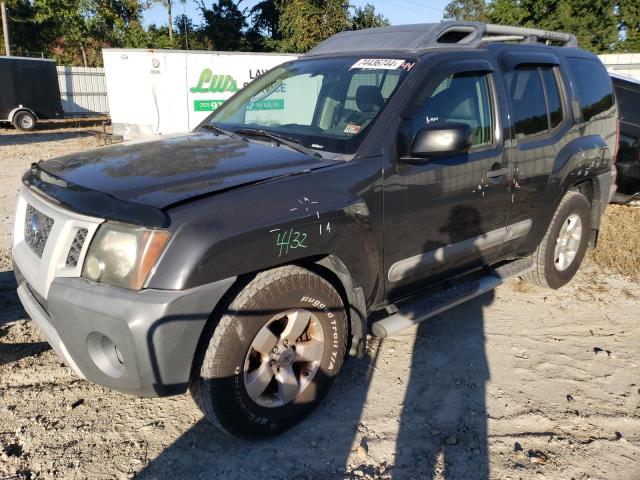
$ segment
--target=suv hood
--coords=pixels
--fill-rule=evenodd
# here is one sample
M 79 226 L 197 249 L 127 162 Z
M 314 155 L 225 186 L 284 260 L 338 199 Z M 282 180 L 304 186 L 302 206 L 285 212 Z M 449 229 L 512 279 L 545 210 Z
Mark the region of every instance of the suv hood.
M 251 142 L 208 133 L 195 133 L 190 135 L 169 136 L 107 147 L 82 153 L 69 155 L 41 162 L 37 165 L 39 169 L 73 186 L 106 194 L 119 200 L 162 209 L 191 198 L 276 177 L 304 172 L 338 163 L 334 160 L 320 159 L 282 147 L 276 147 L 260 142 Z

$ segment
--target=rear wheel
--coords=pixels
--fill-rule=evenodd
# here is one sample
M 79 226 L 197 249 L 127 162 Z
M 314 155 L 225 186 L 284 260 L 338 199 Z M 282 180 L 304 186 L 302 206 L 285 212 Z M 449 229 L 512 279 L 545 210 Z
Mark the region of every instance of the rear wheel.
M 328 390 L 340 368 L 345 354 L 347 335 L 347 318 L 342 298 L 329 282 L 308 270 L 295 266 L 286 266 L 259 274 L 238 294 L 222 317 L 207 343 L 201 367 L 192 380 L 190 387 L 193 398 L 211 422 L 228 433 L 243 438 L 254 439 L 275 435 L 295 425 L 311 412 Z
M 35 128 L 37 121 L 36 117 L 32 113 L 28 111 L 23 110 L 16 113 L 13 119 L 13 125 L 18 129 L 24 131 L 31 131 Z
M 590 219 L 591 207 L 589 201 L 582 193 L 575 191 L 568 191 L 561 201 L 542 241 L 533 256 L 534 260 L 534 269 L 526 275 L 525 279 L 540 286 L 556 289 L 561 287 L 570 281 L 577 271 L 584 257 L 587 247 L 590 229 Z

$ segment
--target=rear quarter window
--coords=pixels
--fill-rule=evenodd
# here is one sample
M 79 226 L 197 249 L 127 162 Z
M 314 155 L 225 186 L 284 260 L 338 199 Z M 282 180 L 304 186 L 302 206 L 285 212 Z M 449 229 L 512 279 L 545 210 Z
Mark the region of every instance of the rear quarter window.
M 603 65 L 598 61 L 586 58 L 571 57 L 567 59 L 575 81 L 577 92 L 582 110 L 583 120 L 587 121 L 599 114 L 608 110 L 613 106 L 614 100 L 611 81 Z

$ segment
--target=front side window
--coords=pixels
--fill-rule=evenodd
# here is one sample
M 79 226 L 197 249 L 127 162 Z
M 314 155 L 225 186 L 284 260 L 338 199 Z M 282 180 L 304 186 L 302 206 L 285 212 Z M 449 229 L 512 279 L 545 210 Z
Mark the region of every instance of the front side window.
M 355 152 L 368 130 L 415 64 L 414 60 L 398 58 L 374 59 L 365 59 L 358 57 L 341 57 L 328 59 L 303 59 L 282 65 L 255 80 L 211 115 L 204 123 L 233 131 L 262 130 L 292 139 L 308 148 L 340 154 L 351 154 Z
M 463 123 L 469 125 L 472 131 L 472 147 L 488 145 L 493 142 L 493 115 L 488 77 L 487 73 L 479 72 L 466 72 L 448 75 L 425 92 L 418 100 L 416 111 L 412 116 L 412 131 L 413 137 L 424 126 L 438 122 L 448 122 Z

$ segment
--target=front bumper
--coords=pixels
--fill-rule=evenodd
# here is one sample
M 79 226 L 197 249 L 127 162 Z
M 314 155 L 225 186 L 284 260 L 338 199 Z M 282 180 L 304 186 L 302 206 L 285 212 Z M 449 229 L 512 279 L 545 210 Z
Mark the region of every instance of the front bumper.
M 52 282 L 44 307 L 37 299 L 22 276 L 16 271 L 19 297 L 27 313 L 37 324 L 55 350 L 77 374 L 90 381 L 124 393 L 148 397 L 166 396 L 186 392 L 196 348 L 205 325 L 214 308 L 236 279 L 232 278 L 182 291 L 145 290 L 138 292 L 96 284 L 80 278 L 57 278 Z

